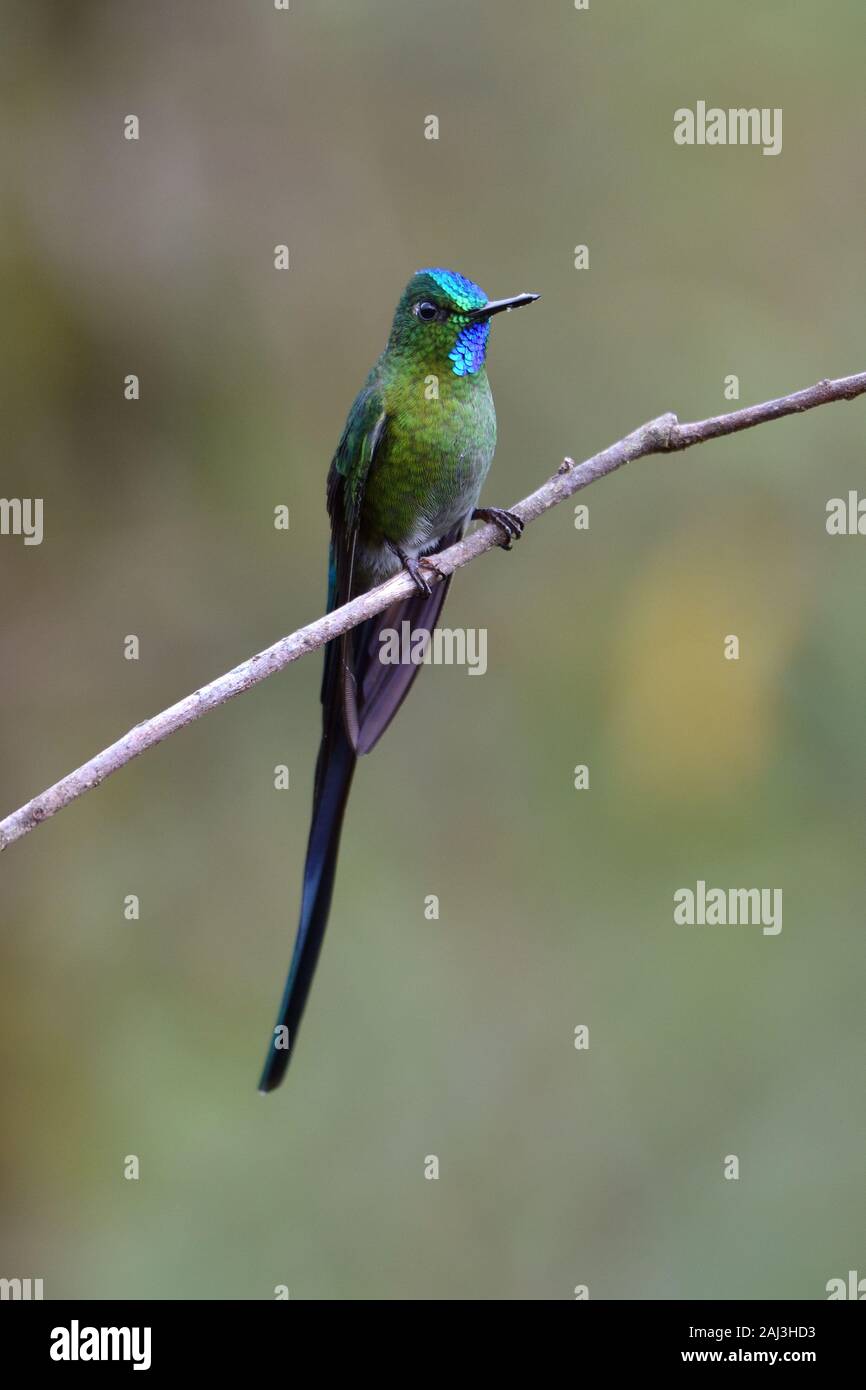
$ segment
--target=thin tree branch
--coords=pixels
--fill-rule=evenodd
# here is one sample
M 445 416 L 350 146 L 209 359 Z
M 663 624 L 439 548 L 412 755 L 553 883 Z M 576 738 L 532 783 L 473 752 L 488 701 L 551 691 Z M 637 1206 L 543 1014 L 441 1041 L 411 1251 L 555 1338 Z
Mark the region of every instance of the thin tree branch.
M 150 719 L 143 721 L 106 749 L 0 822 L 0 852 L 135 758 L 191 722 L 243 692 L 415 591 L 409 575 L 403 571 L 392 579 L 286 637 Z M 697 422 L 681 424 L 671 412 L 641 426 L 620 441 L 578 465 L 566 458 L 555 475 L 513 509 L 527 524 L 626 463 L 648 455 L 675 452 L 703 442 L 836 401 L 850 400 L 866 392 L 866 372 L 836 380 L 824 380 L 809 388 L 783 397 Z M 443 579 L 501 542 L 503 536 L 496 525 L 489 522 L 436 557 L 436 568 Z

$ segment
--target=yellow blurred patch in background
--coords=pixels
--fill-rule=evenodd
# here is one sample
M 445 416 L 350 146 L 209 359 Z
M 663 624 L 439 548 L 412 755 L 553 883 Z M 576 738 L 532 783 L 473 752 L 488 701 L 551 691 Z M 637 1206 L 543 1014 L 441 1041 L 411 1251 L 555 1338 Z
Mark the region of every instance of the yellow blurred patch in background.
M 760 509 L 743 524 L 743 508 L 730 505 L 707 526 L 705 515 L 690 517 L 653 552 L 629 591 L 610 678 L 610 737 L 621 777 L 658 797 L 699 802 L 733 793 L 763 773 L 774 754 L 782 719 L 780 679 L 804 625 L 806 591 L 794 533 L 769 510 Z

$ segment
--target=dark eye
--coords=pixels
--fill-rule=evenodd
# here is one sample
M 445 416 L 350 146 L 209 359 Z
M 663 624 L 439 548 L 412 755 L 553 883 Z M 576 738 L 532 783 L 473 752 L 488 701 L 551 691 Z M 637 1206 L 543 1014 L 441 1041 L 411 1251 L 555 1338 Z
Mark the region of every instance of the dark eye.
M 431 321 L 437 317 L 438 313 L 437 307 L 432 303 L 428 301 L 422 301 L 416 305 L 415 311 L 418 317 L 425 321 Z

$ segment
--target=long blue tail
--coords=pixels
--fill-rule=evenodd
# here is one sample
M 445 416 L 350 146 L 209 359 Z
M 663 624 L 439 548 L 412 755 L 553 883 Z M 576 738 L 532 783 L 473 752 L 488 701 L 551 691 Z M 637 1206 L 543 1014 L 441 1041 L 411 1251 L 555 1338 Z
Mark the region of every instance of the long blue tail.
M 288 978 L 259 1085 L 264 1094 L 276 1088 L 282 1080 L 295 1047 L 298 1029 L 319 955 L 329 913 L 343 819 L 358 754 L 369 752 L 390 724 L 420 669 L 416 664 L 384 664 L 380 659 L 380 635 L 385 627 L 401 633 L 404 621 L 414 630 L 433 631 L 451 580 L 447 579 L 436 586 L 430 595 L 412 595 L 365 622 L 344 638 L 332 641 L 326 650 L 322 687 L 323 729 L 315 773 L 312 820 L 305 863 L 301 912 Z M 464 533 L 462 521 L 438 546 L 443 549 Z M 336 605 L 336 592 L 332 573 L 328 611 Z
M 258 1089 L 265 1094 L 278 1086 L 282 1080 L 295 1045 L 298 1029 L 314 973 L 328 917 L 334 882 L 342 822 L 357 758 L 345 732 L 334 659 L 329 652 L 330 680 L 326 677 L 324 723 L 315 776 L 312 820 L 305 864 L 300 919 L 287 982 Z

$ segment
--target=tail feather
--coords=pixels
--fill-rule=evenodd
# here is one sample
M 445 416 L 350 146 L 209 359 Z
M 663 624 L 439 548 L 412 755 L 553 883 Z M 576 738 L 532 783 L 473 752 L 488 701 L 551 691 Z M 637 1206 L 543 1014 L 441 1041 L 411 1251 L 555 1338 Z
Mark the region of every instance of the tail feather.
M 449 577 L 435 585 L 429 595 L 415 594 L 392 605 L 386 610 L 367 621 L 349 637 L 355 637 L 354 657 L 350 665 L 352 676 L 346 684 L 346 719 L 353 745 L 359 755 L 371 751 L 395 716 L 419 672 L 421 666 L 410 663 L 383 663 L 380 658 L 382 651 L 380 636 L 386 628 L 402 635 L 404 622 L 412 633 L 423 631 L 432 634 L 452 581 Z M 462 521 L 441 539 L 433 552 L 444 550 L 461 538 L 466 527 Z
M 379 637 L 386 628 L 401 635 L 406 622 L 411 633 L 425 631 L 432 634 L 450 584 L 450 576 L 435 586 L 429 596 L 415 595 L 395 603 L 382 613 L 367 621 L 361 629 L 353 690 L 356 714 L 353 722 L 351 712 L 351 703 L 347 700 L 347 713 L 352 731 L 354 745 L 359 755 L 370 752 L 396 715 L 421 667 L 410 663 L 385 664 L 380 659 L 382 649 Z
M 401 631 L 401 623 L 408 621 L 413 632 L 422 629 L 432 632 L 450 583 L 449 578 L 435 586 L 430 595 L 415 594 L 362 624 L 343 638 L 331 642 L 326 651 L 322 688 L 323 732 L 316 765 L 312 820 L 305 863 L 300 918 L 288 978 L 258 1088 L 265 1094 L 280 1085 L 288 1066 L 321 948 L 331 903 L 342 824 L 357 757 L 373 747 L 392 720 L 421 667 L 411 664 L 386 664 L 381 661 L 380 635 L 385 627 Z M 437 547 L 443 549 L 463 533 L 462 523 Z M 328 608 L 335 606 L 334 576 Z
M 305 863 L 300 920 L 287 982 L 258 1089 L 265 1094 L 278 1086 L 283 1078 L 296 1042 L 298 1029 L 317 963 L 330 908 L 343 818 L 357 757 L 345 732 L 339 700 L 334 700 L 326 715 L 326 722 L 316 767 L 313 813 Z

